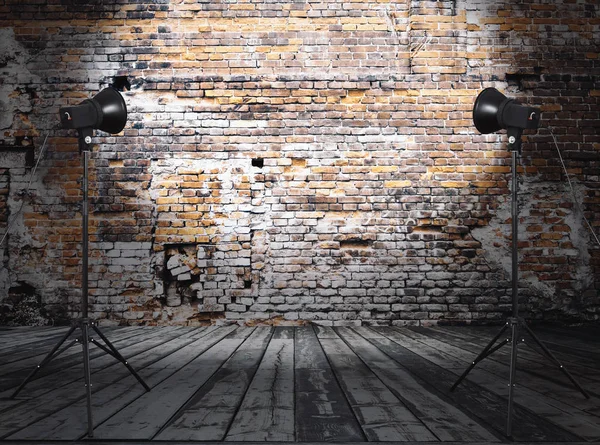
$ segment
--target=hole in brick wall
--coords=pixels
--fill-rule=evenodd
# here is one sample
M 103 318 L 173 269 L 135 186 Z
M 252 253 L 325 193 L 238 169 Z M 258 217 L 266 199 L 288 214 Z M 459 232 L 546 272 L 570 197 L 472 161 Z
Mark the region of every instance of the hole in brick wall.
M 245 260 L 232 255 L 233 251 L 224 247 L 219 249 L 216 245 L 205 243 L 182 243 L 165 245 L 163 268 L 160 272 L 163 279 L 164 293 L 161 299 L 162 304 L 171 307 L 182 306 L 181 313 L 187 312 L 189 321 L 197 322 L 211 318 L 201 314 L 213 314 L 216 319 L 225 309 L 225 303 L 221 300 L 233 286 L 239 290 L 245 283 L 242 279 L 248 279 L 249 273 L 241 277 L 238 266 L 244 266 Z M 237 280 L 231 276 L 240 275 Z M 237 284 L 227 284 L 238 280 Z
M 252 280 L 244 280 L 244 288 L 248 289 L 251 288 L 252 284 Z
M 354 240 L 348 240 L 340 241 L 340 248 L 343 249 L 366 249 L 370 247 L 371 245 L 371 241 L 369 240 L 358 240 L 352 239 Z
M 442 233 L 442 227 L 433 225 L 421 225 L 413 228 L 412 232 L 415 233 Z
M 25 283 L 18 282 L 16 286 L 11 287 L 8 292 L 8 300 L 13 304 L 17 304 L 22 301 L 29 299 L 34 300 L 38 303 L 41 303 L 41 297 L 37 293 L 36 289 L 32 285 Z
M 24 156 L 25 167 L 33 167 L 35 163 L 34 143 L 33 139 L 21 136 L 15 138 L 15 145 L 7 145 L 0 141 L 0 152 L 7 152 L 20 153 L 19 159 L 24 159 L 20 156 Z M 11 166 L 6 164 L 1 166 L 5 168 Z
M 170 245 L 165 249 L 164 268 L 164 290 L 165 302 L 167 306 L 177 306 L 181 305 L 183 301 L 191 301 L 195 299 L 196 294 L 191 284 L 199 282 L 201 269 L 198 266 L 198 248 L 197 244 L 191 243 L 190 244 Z
M 131 84 L 128 79 L 127 76 L 114 76 L 112 86 L 119 91 L 127 91 L 131 89 Z
M 524 90 L 534 88 L 541 79 L 541 75 L 539 74 L 508 73 L 506 73 L 505 80 L 509 86 L 516 86 L 520 90 Z
M 592 4 L 586 4 L 585 7 L 585 17 L 588 18 L 595 18 L 597 17 L 596 8 L 597 7 Z
M 217 311 L 215 312 L 201 312 L 197 313 L 192 316 L 188 317 L 187 320 L 190 323 L 195 323 L 201 326 L 211 326 L 215 320 L 220 319 L 225 319 L 226 317 L 224 311 Z
M 41 297 L 33 286 L 27 283 L 18 282 L 8 290 L 8 297 L 0 307 L 0 325 L 25 325 L 29 326 L 38 325 L 44 325 L 48 324 L 47 314 Z
M 27 86 L 26 88 L 25 86 L 25 92 L 29 95 L 30 99 L 34 99 L 38 98 L 38 95 L 36 90 L 32 87 L 31 86 Z
M 16 136 L 15 141 L 15 145 L 21 147 L 28 147 L 32 145 L 33 144 L 33 140 L 27 136 Z
M 262 158 L 255 158 L 251 160 L 251 165 L 258 168 L 263 168 L 264 166 L 264 159 Z
M 131 89 L 135 90 L 136 89 L 141 89 L 145 83 L 145 80 L 142 78 L 133 78 L 131 81 Z

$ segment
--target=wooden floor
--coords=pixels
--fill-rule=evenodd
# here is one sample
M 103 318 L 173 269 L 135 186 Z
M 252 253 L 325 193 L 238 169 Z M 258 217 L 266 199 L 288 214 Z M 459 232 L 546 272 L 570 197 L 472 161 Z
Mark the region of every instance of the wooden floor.
M 510 346 L 504 347 L 479 363 L 454 393 L 449 388 L 500 328 L 496 327 L 437 327 L 433 328 L 351 327 L 226 327 L 129 327 L 101 329 L 151 388 L 147 393 L 123 365 L 92 344 L 94 440 L 100 443 L 190 442 L 207 441 L 262 442 L 375 442 L 379 441 L 472 443 L 511 442 L 504 436 L 507 405 Z M 536 328 L 535 332 L 591 395 L 588 400 L 571 385 L 562 373 L 534 350 L 529 338 L 519 346 L 513 441 L 576 443 L 600 442 L 600 328 Z M 4 442 L 75 441 L 86 438 L 87 416 L 81 348 L 76 344 L 44 367 L 13 401 L 9 395 L 68 330 L 64 328 L 0 328 L 0 440 Z

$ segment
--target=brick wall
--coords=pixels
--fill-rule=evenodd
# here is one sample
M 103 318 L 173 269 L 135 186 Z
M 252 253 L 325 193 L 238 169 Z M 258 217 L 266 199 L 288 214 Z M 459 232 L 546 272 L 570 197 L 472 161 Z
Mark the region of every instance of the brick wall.
M 520 169 L 520 303 L 524 314 L 534 319 L 593 320 L 600 318 L 600 250 L 582 219 L 583 213 L 600 233 L 600 112 L 599 11 L 595 1 L 342 1 L 213 1 L 167 0 L 127 2 L 13 1 L 0 1 L 0 56 L 3 144 L 15 144 L 18 137 L 33 136 L 38 150 L 46 133 L 50 134 L 48 150 L 29 195 L 19 194 L 30 168 L 7 169 L 10 188 L 5 194 L 15 205 L 0 204 L 0 213 L 24 203 L 16 233 L 1 247 L 8 278 L 0 282 L 0 303 L 9 301 L 10 290 L 28 284 L 41 296 L 50 320 L 63 310 L 76 317 L 80 302 L 81 161 L 73 133 L 58 128 L 58 106 L 76 104 L 111 84 L 123 91 L 130 115 L 121 135 L 97 134 L 91 165 L 90 298 L 92 316 L 106 323 L 258 323 L 389 324 L 498 321 L 510 312 L 510 158 L 503 133 L 481 135 L 473 128 L 471 110 L 478 92 L 491 85 L 520 101 L 543 109 L 541 128 L 527 133 Z M 578 207 L 568 188 L 550 129 L 572 177 Z

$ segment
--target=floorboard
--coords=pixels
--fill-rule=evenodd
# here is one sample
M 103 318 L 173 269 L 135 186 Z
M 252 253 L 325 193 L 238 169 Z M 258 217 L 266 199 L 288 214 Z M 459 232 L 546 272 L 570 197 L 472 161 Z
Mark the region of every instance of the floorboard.
M 369 441 L 385 441 L 394 440 L 417 441 L 429 441 L 438 439 L 374 374 L 338 335 L 334 338 L 321 338 L 320 341 L 344 392 Z
M 272 329 L 268 327 L 261 327 L 256 329 L 225 363 L 179 411 L 171 420 L 169 424 L 156 436 L 156 440 L 176 440 L 221 441 L 225 436 L 242 400 L 248 389 L 272 336 Z
M 71 377 L 67 377 L 67 372 L 59 369 L 56 373 L 32 382 L 31 387 L 27 386 L 18 396 L 20 403 L 0 412 L 0 439 L 12 434 L 17 434 L 21 430 L 85 398 L 85 392 L 83 366 L 78 365 L 79 372 Z M 129 371 L 119 362 L 106 354 L 91 362 L 91 368 L 97 371 L 92 374 L 93 391 L 96 392 L 129 376 Z M 127 353 L 127 347 L 119 352 L 133 359 L 132 366 L 138 369 L 157 360 L 157 356 L 152 353 L 152 346 L 162 345 L 154 339 L 138 342 L 135 347 L 139 354 Z M 59 382 L 64 378 L 70 383 L 52 385 L 52 383 Z M 168 334 L 163 342 L 171 337 Z
M 271 339 L 259 366 L 225 437 L 225 441 L 294 441 L 294 435 L 294 344 L 293 337 L 285 329 L 279 328 L 279 333 L 275 333 Z
M 231 355 L 244 340 L 242 336 L 235 338 L 226 338 L 236 329 L 232 328 L 226 328 L 222 330 L 215 330 L 209 334 L 210 338 L 200 338 L 194 348 L 189 348 L 194 358 L 172 374 L 169 378 L 161 381 L 141 396 L 96 428 L 95 437 L 101 439 L 152 439 L 172 416 L 176 414 L 179 408 L 191 398 L 194 394 Z M 243 332 L 249 334 L 249 329 Z
M 384 442 L 410 444 L 480 444 L 517 442 L 523 444 L 565 444 L 600 443 L 600 329 L 588 326 L 576 328 L 534 327 L 537 335 L 592 395 L 588 400 L 573 388 L 558 369 L 528 346 L 519 347 L 513 437 L 505 437 L 510 347 L 504 347 L 479 363 L 453 392 L 449 388 L 500 328 L 496 327 L 332 327 L 313 325 L 296 327 L 244 326 L 197 327 L 109 327 L 102 331 L 151 388 L 148 393 L 123 365 L 97 347 L 91 346 L 93 441 L 87 438 L 87 415 L 81 346 L 75 345 L 44 367 L 13 401 L 10 396 L 23 379 L 67 332 L 65 327 L 35 328 L 0 328 L 0 444 L 85 443 L 120 445 L 159 443 L 278 443 L 301 442 L 307 444 Z
M 145 390 L 134 377 L 125 370 L 119 362 L 107 369 L 111 376 L 115 371 L 124 377 L 116 381 L 111 380 L 105 385 L 106 380 L 102 379 L 103 375 L 92 374 L 93 388 L 93 396 L 92 401 L 95 426 L 100 424 L 144 394 Z M 182 361 L 187 358 L 185 354 L 193 351 L 195 347 L 185 348 L 211 331 L 202 328 L 173 339 L 165 338 L 165 342 L 149 350 L 135 356 L 133 363 L 139 370 L 139 374 L 151 388 L 158 382 L 167 378 L 177 369 L 173 367 L 173 361 Z M 84 436 L 87 432 L 86 403 L 83 391 L 79 391 L 81 397 L 78 401 L 63 408 L 14 434 L 11 438 L 28 439 L 33 439 L 43 434 L 45 438 L 53 440 L 66 439 L 74 440 Z
M 483 440 L 495 443 L 499 439 L 471 418 L 464 412 L 437 394 L 428 391 L 428 385 L 417 376 L 413 375 L 406 369 L 375 347 L 367 338 L 377 338 L 371 336 L 367 328 L 359 328 L 352 330 L 348 328 L 341 328 L 337 331 L 346 342 L 369 367 L 375 374 L 410 410 L 441 442 L 455 441 L 474 442 Z M 366 334 L 364 339 L 360 334 Z
M 295 339 L 295 350 L 296 440 L 304 442 L 327 442 L 331 441 L 364 442 L 366 438 L 341 388 L 312 326 L 297 328 Z
M 543 342 L 547 347 L 551 347 L 553 355 L 563 364 L 568 366 L 572 369 L 574 374 L 579 374 L 585 378 L 596 381 L 600 380 L 600 376 L 595 376 L 595 373 L 589 373 L 590 369 L 594 370 L 600 368 L 600 362 L 598 359 L 600 352 L 594 352 L 593 348 L 587 344 L 583 345 L 581 341 L 577 341 L 574 339 L 568 343 L 566 343 L 549 332 L 543 336 Z M 537 363 L 544 368 L 551 363 L 538 345 L 531 339 L 529 335 L 520 336 L 526 340 L 520 350 L 520 355 L 528 360 L 532 365 Z M 484 338 L 491 339 L 498 330 L 494 330 L 478 328 L 478 331 L 468 332 L 463 332 L 462 338 L 475 344 L 481 349 L 485 342 Z M 423 332 L 423 329 L 431 329 L 430 332 L 437 336 L 450 333 L 457 330 L 449 328 L 444 329 L 437 328 L 433 329 L 429 328 L 412 328 L 413 330 Z M 539 335 L 532 332 L 539 338 Z

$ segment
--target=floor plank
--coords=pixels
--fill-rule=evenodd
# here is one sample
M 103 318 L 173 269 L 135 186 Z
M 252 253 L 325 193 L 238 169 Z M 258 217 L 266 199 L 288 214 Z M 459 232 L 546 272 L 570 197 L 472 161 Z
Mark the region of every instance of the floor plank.
M 196 445 L 198 442 L 180 441 L 159 442 L 147 441 L 123 441 L 87 440 L 75 441 L 52 441 L 50 445 L 88 445 L 92 444 L 97 445 L 148 445 L 157 444 L 180 445 Z M 590 445 L 590 442 L 518 442 L 519 445 Z M 440 445 L 440 442 L 388 441 L 385 445 Z M 3 441 L 1 445 L 47 445 L 49 442 L 43 442 Z M 488 445 L 488 442 L 446 442 L 442 445 Z M 228 442 L 228 445 L 264 445 L 265 442 Z M 365 445 L 372 444 L 372 442 L 334 442 L 338 445 Z M 302 445 L 325 445 L 332 442 L 306 442 Z M 273 445 L 289 445 L 291 442 L 267 442 Z M 202 444 L 215 444 L 215 442 L 202 442 Z
M 151 439 L 162 428 L 184 403 L 188 401 L 194 394 L 231 355 L 244 340 L 244 338 L 227 338 L 229 334 L 236 330 L 232 326 L 224 329 L 215 331 L 209 334 L 209 338 L 203 338 L 199 340 L 202 344 L 195 352 L 195 358 L 176 371 L 170 378 L 162 381 L 149 392 L 144 394 L 133 402 L 96 428 L 94 435 L 99 439 Z M 248 335 L 252 332 L 248 329 L 243 332 Z
M 592 399 L 586 399 L 557 367 L 545 358 L 538 358 L 537 354 L 528 350 L 527 346 L 519 345 L 517 359 L 517 367 L 519 374 L 527 381 L 525 385 L 541 393 L 580 409 L 594 409 L 600 406 L 600 389 L 598 383 L 585 378 L 585 375 L 595 374 L 597 370 L 587 371 L 583 378 L 581 373 L 574 375 L 591 395 Z M 481 338 L 468 343 L 461 340 L 453 340 L 442 333 L 438 333 L 434 330 L 420 331 L 425 333 L 419 333 L 412 329 L 406 334 L 413 337 L 418 336 L 430 344 L 438 344 L 437 348 L 448 352 L 453 351 L 454 357 L 466 351 L 470 354 L 463 357 L 470 362 L 480 353 L 491 338 Z M 494 371 L 499 375 L 508 375 L 508 366 L 510 362 L 510 347 L 504 347 L 488 357 L 476 366 Z M 571 370 L 570 365 L 566 368 Z
M 560 362 L 571 370 L 574 375 L 584 376 L 588 379 L 599 381 L 600 375 L 596 375 L 588 371 L 600 369 L 600 362 L 597 357 L 600 357 L 600 353 L 595 353 L 588 348 L 582 349 L 581 343 L 573 344 L 564 344 L 548 341 L 548 336 L 552 336 L 544 332 L 535 334 L 541 342 L 546 345 Z M 533 370 L 536 363 L 538 369 L 545 369 L 554 365 L 537 344 L 531 339 L 529 335 L 519 335 L 526 340 L 520 348 L 520 355 L 528 360 L 532 365 Z M 486 338 L 491 339 L 497 331 L 494 330 L 478 328 L 477 330 L 469 331 L 464 331 L 461 335 L 461 341 L 466 341 L 470 344 L 473 343 L 477 345 L 482 349 L 485 342 L 481 340 Z M 452 330 L 441 328 L 435 328 L 429 332 L 439 335 L 438 333 L 451 334 Z M 422 329 L 431 329 L 429 328 L 415 328 L 412 329 L 423 333 Z M 455 337 L 456 333 L 451 336 Z
M 415 441 L 434 441 L 438 438 L 415 416 L 406 407 L 372 372 L 333 330 L 325 330 L 328 337 L 319 339 L 346 396 L 366 436 L 369 441 L 388 441 L 392 440 Z M 337 338 L 331 338 L 334 333 Z
M 223 365 L 171 420 L 169 424 L 156 435 L 156 440 L 183 440 L 216 441 L 223 440 L 263 356 L 272 336 L 272 329 L 268 327 L 258 327 Z
M 359 334 L 370 332 L 365 328 L 337 328 L 338 333 L 354 351 L 396 396 L 409 408 L 411 412 L 425 424 L 430 431 L 436 435 L 438 439 L 445 442 L 452 441 L 460 441 L 471 442 L 483 440 L 496 443 L 499 439 L 467 415 L 440 396 L 428 390 L 428 386 L 387 356 Z
M 225 438 L 226 441 L 294 441 L 294 426 L 294 342 L 284 330 L 280 329 L 279 335 L 274 334 L 261 361 L 260 365 L 255 375 Z
M 319 343 L 313 327 L 297 327 L 295 339 L 295 352 L 296 436 L 296 440 L 303 442 L 326 442 L 330 441 L 361 442 L 367 440 L 354 414 L 337 381 L 333 371 Z
M 54 388 L 50 388 L 44 392 L 22 400 L 16 405 L 0 412 L 0 439 L 10 435 L 80 400 L 85 398 L 83 369 L 77 379 L 68 384 Z M 95 392 L 130 375 L 129 371 L 119 362 L 110 357 L 112 364 L 91 375 Z M 136 357 L 136 367 L 142 367 L 146 364 L 154 362 L 158 359 L 149 348 Z M 144 347 L 143 343 L 136 346 Z M 161 345 L 158 342 L 155 346 Z
M 17 397 L 21 399 L 35 398 L 52 390 L 83 379 L 83 359 L 81 346 L 75 345 L 70 350 L 71 355 L 67 358 L 60 356 L 41 369 L 34 379 L 29 382 Z M 131 363 L 132 367 L 136 369 L 136 355 L 147 351 L 164 342 L 187 333 L 186 328 L 160 328 L 154 332 L 111 342 L 123 357 Z M 10 397 L 14 390 L 30 372 L 32 367 L 28 361 L 23 361 L 27 363 L 27 368 L 18 369 L 0 380 L 0 398 Z M 114 364 L 116 359 L 98 348 L 91 346 L 90 350 L 92 381 L 96 372 Z
M 0 350 L 0 370 L 3 365 L 13 362 L 36 356 L 40 359 L 45 355 L 44 351 L 48 352 L 56 345 L 68 330 L 64 330 L 58 335 L 45 336 L 33 342 L 18 346 L 17 348 L 10 348 L 4 351 Z M 140 331 L 134 327 L 128 327 L 124 328 L 110 328 L 102 331 L 111 341 L 126 337 L 127 335 L 132 336 L 140 335 Z
M 5 348 L 16 348 L 41 341 L 50 337 L 58 338 L 68 331 L 69 327 L 61 326 L 59 327 L 39 327 L 32 331 L 31 328 L 23 327 L 10 328 L 7 330 L 2 330 L 0 333 L 2 340 L 0 352 L 4 352 Z
M 27 358 L 18 362 L 9 363 L 0 368 L 0 391 L 4 391 L 9 387 L 16 386 L 16 383 L 20 383 L 23 378 L 24 372 L 26 376 L 34 368 L 39 365 L 44 358 L 53 348 L 49 347 L 38 355 Z M 168 334 L 178 335 L 184 330 L 181 327 L 175 328 L 168 327 L 160 330 L 155 330 L 148 333 L 141 331 L 132 336 L 127 333 L 116 333 L 111 337 L 107 337 L 112 344 L 127 358 L 127 354 L 121 351 L 127 351 L 130 347 L 138 345 L 151 339 L 155 339 L 159 342 Z M 73 367 L 81 363 L 81 348 L 79 344 L 75 344 L 64 352 L 54 358 L 41 369 L 36 376 L 36 379 Z M 90 344 L 90 359 L 109 356 L 103 350 Z M 68 340 L 63 346 L 68 346 Z M 73 339 L 77 338 L 74 334 Z

